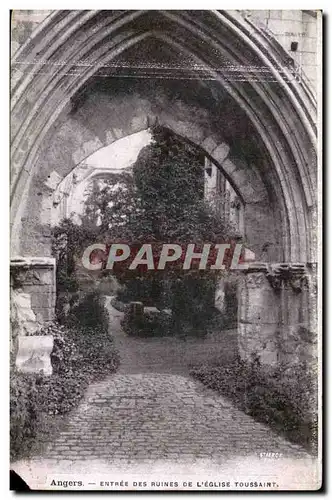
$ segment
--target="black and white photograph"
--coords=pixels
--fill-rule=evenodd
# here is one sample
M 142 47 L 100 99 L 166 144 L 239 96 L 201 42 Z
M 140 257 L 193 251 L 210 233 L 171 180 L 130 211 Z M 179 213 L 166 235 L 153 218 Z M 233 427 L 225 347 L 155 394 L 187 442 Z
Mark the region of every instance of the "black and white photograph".
M 322 174 L 322 10 L 240 10 L 168 9 L 122 10 L 120 1 L 107 10 L 10 10 L 10 343 L 3 346 L 10 351 L 10 468 L 12 490 L 192 492 L 317 491 L 322 487 L 322 306 L 321 290 Z

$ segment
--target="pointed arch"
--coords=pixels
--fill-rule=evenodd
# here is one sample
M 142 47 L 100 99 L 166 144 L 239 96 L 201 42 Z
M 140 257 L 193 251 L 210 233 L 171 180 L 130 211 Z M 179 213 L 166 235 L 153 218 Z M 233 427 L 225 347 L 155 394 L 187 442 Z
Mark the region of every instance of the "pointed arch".
M 100 69 L 129 48 L 147 38 L 153 37 L 189 54 L 206 67 L 207 71 L 243 110 L 264 144 L 263 154 L 267 159 L 266 176 L 272 175 L 279 181 L 275 196 L 279 198 L 285 233 L 285 259 L 304 262 L 315 260 L 310 243 L 316 202 L 315 102 L 304 84 L 296 81 L 288 62 L 287 55 L 276 41 L 267 37 L 259 28 L 236 12 L 212 11 L 55 11 L 39 27 L 17 53 L 13 62 L 12 90 L 12 219 L 14 228 L 18 226 L 28 195 L 28 187 L 43 143 L 51 127 L 70 104 L 70 100 Z M 231 81 L 223 74 L 225 64 L 239 68 L 243 81 Z M 250 79 L 247 71 L 250 67 Z

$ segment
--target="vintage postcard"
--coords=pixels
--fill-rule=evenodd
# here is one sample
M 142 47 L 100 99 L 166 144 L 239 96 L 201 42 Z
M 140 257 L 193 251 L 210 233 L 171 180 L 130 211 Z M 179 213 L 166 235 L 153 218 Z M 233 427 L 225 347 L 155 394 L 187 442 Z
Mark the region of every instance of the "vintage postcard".
M 11 215 L 10 456 L 12 489 L 136 491 L 254 491 L 319 490 L 322 484 L 321 366 L 322 362 L 321 303 L 321 176 L 322 12 L 318 10 L 12 10 L 11 15 Z

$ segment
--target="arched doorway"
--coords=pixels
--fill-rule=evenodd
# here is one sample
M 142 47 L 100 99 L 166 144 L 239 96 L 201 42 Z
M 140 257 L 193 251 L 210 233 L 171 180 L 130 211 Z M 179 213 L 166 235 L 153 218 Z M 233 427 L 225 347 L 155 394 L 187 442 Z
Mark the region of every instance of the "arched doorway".
M 291 310 L 293 301 L 292 291 L 275 301 L 275 291 L 269 283 L 290 282 L 311 272 L 307 265 L 315 262 L 316 172 L 315 135 L 315 104 L 304 83 L 296 80 L 282 50 L 239 14 L 222 12 L 108 11 L 59 11 L 50 15 L 30 39 L 17 53 L 13 64 L 12 157 L 12 208 L 13 252 L 25 255 L 50 255 L 49 221 L 53 191 L 79 163 L 96 151 L 122 138 L 145 129 L 157 122 L 200 146 L 211 161 L 223 172 L 243 201 L 246 233 L 254 252 L 264 264 L 253 269 L 243 288 L 243 317 L 239 317 L 240 335 L 246 339 L 251 333 L 258 338 L 261 333 L 262 314 L 267 319 L 270 313 L 265 303 L 274 305 L 273 326 L 286 321 L 280 317 L 281 307 Z M 256 306 L 262 310 L 258 318 L 248 308 L 248 300 L 257 300 Z M 147 65 L 136 69 L 137 53 L 146 55 Z M 277 268 L 277 277 L 269 264 L 282 262 L 286 265 Z M 44 64 L 37 70 L 34 61 L 37 54 Z M 158 49 L 157 62 L 155 51 L 149 52 L 149 46 Z M 42 221 L 40 205 L 45 208 Z M 230 76 L 235 66 L 236 78 Z M 255 291 L 249 299 L 250 290 L 256 287 Z M 253 68 L 248 77 L 247 67 Z
M 156 128 L 149 128 L 117 140 L 108 146 L 103 147 L 83 160 L 59 183 L 49 200 L 51 216 L 44 205 L 42 216 L 51 226 L 55 226 L 65 219 L 70 219 L 75 223 L 87 227 L 105 225 L 105 208 L 100 216 L 100 208 L 124 202 L 119 190 L 125 189 L 127 183 L 132 184 L 137 157 L 143 153 L 155 138 Z M 236 241 L 242 241 L 245 236 L 245 218 L 243 198 L 229 180 L 227 174 L 214 164 L 210 157 L 202 148 L 167 128 L 158 126 L 158 135 L 165 141 L 169 138 L 172 145 L 172 157 L 175 164 L 182 158 L 175 155 L 179 148 L 186 155 L 186 181 L 181 189 L 177 191 L 176 203 L 181 213 L 186 207 L 181 204 L 181 197 L 193 182 L 190 172 L 192 168 L 191 161 L 199 166 L 195 174 L 194 192 L 198 202 L 202 202 L 202 217 L 205 209 L 214 214 L 215 219 L 210 219 L 211 224 L 216 219 L 224 225 L 225 231 L 216 243 L 230 243 L 234 246 Z M 192 295 L 192 312 L 189 316 L 195 316 L 198 310 L 205 311 L 205 317 L 217 310 L 223 315 L 223 326 L 229 325 L 236 326 L 237 310 L 236 283 L 225 276 L 221 279 L 216 276 L 207 286 L 206 280 L 191 280 L 185 285 L 187 300 Z M 147 306 L 158 306 L 163 309 L 175 306 L 171 291 L 171 281 L 163 280 L 156 276 L 157 280 L 152 280 L 153 290 L 138 283 L 136 294 L 128 293 L 126 299 L 130 296 L 132 300 L 141 300 Z M 81 271 L 81 287 L 86 289 L 87 273 L 81 261 L 82 255 L 77 255 L 76 261 Z M 125 219 L 120 220 L 109 210 L 109 228 L 113 224 L 123 226 Z M 104 226 L 96 239 L 98 243 L 111 235 L 100 236 L 106 231 Z M 197 239 L 193 238 L 190 242 L 195 244 L 202 239 L 198 226 Z M 169 232 L 166 232 L 160 241 L 169 243 Z M 185 236 L 186 231 L 178 234 L 177 239 L 170 242 L 174 243 Z M 158 200 L 154 197 L 155 210 L 160 210 Z M 169 183 L 169 176 L 162 174 L 163 182 Z M 129 216 L 124 205 L 123 217 Z M 128 203 L 135 203 L 135 199 L 129 198 Z M 144 182 L 152 182 L 148 175 Z M 146 234 L 146 243 L 152 235 Z M 183 226 L 184 219 L 177 222 Z M 250 220 L 247 232 L 250 234 Z M 153 238 L 161 238 L 154 233 Z M 220 230 L 217 224 L 214 230 Z M 252 251 L 251 260 L 255 259 Z M 215 238 L 212 231 L 210 237 Z M 248 254 L 248 246 L 244 252 Z M 179 172 L 181 179 L 184 174 Z M 165 206 L 166 211 L 171 207 Z M 193 219 L 186 222 L 193 223 Z M 210 241 L 206 235 L 206 242 Z M 159 167 L 164 168 L 160 162 Z M 55 171 L 52 176 L 56 178 Z

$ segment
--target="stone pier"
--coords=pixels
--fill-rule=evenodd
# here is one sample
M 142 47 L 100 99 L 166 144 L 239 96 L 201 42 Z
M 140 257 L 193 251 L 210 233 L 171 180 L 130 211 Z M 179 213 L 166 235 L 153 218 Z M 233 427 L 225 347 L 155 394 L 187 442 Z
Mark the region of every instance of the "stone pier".
M 239 352 L 243 360 L 258 356 L 262 364 L 276 366 L 282 363 L 294 364 L 310 360 L 314 355 L 314 345 L 316 341 L 316 334 L 312 329 L 313 322 L 312 317 L 315 313 L 310 304 L 314 301 L 309 298 L 315 296 L 310 270 L 305 264 L 289 263 L 270 264 L 264 263 L 252 263 L 242 276 L 238 291 L 238 299 L 239 303 L 238 316 Z
M 56 293 L 56 279 L 55 274 L 56 264 L 54 258 L 46 257 L 19 257 L 11 258 L 10 268 L 11 274 L 11 289 L 29 295 L 31 300 L 31 309 L 35 315 L 37 323 L 42 323 L 54 320 Z

